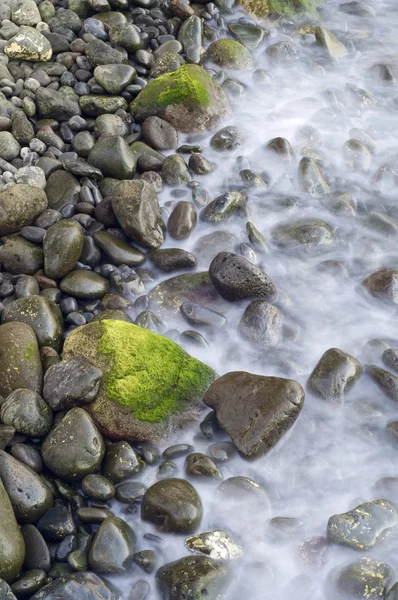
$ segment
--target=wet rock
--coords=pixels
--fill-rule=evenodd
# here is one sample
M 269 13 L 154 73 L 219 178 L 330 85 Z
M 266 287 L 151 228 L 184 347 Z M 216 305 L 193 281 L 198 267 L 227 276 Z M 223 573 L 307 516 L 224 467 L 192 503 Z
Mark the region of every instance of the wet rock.
M 265 53 L 272 65 L 279 65 L 288 66 L 296 63 L 299 59 L 299 51 L 297 46 L 291 42 L 287 41 L 282 41 L 271 45 L 267 47 Z
M 97 600 L 121 600 L 121 596 L 104 582 L 100 577 L 93 573 L 86 572 L 67 575 L 59 577 L 46 585 L 32 596 L 30 600 L 58 600 L 62 597 L 62 600 Z
M 111 481 L 107 478 L 101 475 L 97 474 L 89 474 L 83 478 L 82 483 L 82 488 L 85 494 L 91 499 L 95 500 L 106 501 L 112 499 L 115 495 L 115 489 Z
M 45 439 L 42 446 L 42 458 L 47 467 L 55 474 L 67 481 L 81 480 L 86 475 L 97 471 L 101 464 L 104 453 L 104 443 L 101 435 L 88 414 L 82 408 L 73 408 L 66 414 Z
M 135 550 L 135 535 L 132 529 L 124 520 L 114 516 L 109 516 L 100 525 L 96 533 L 91 546 L 88 557 L 90 568 L 99 573 L 124 573 L 130 567 L 132 558 Z
M 204 262 L 209 264 L 215 256 L 221 252 L 233 252 L 238 239 L 230 232 L 223 230 L 217 230 L 213 232 L 200 237 L 194 247 L 193 251 L 196 256 Z
M 202 533 L 186 538 L 185 545 L 190 551 L 196 554 L 202 554 L 216 560 L 235 560 L 243 558 L 243 549 L 227 532 L 217 530 L 213 531 Z
M 29 325 L 35 332 L 40 347 L 49 346 L 58 351 L 60 350 L 64 331 L 62 314 L 58 306 L 53 301 L 41 296 L 33 295 L 15 300 L 6 306 L 2 314 L 2 323 L 6 323 L 18 321 Z
M 79 103 L 69 99 L 59 92 L 55 90 L 48 88 L 39 87 L 36 91 L 36 99 L 39 116 L 45 119 L 66 120 L 70 119 L 72 117 L 80 114 Z
M 225 317 L 222 314 L 207 308 L 203 306 L 188 302 L 183 302 L 180 308 L 180 312 L 189 323 L 196 326 L 202 326 L 214 328 L 223 328 L 227 321 Z
M 39 569 L 33 569 L 35 570 L 26 571 L 18 580 L 13 583 L 12 588 L 13 592 L 18 596 L 22 596 L 33 593 L 42 587 L 46 581 L 46 573 Z
M 299 178 L 301 189 L 311 196 L 316 198 L 332 192 L 330 184 L 322 172 L 318 162 L 311 158 L 305 157 L 301 159 L 299 166 Z
M 396 373 L 398 373 L 398 350 L 394 348 L 388 348 L 383 352 L 382 356 L 382 360 L 384 364 L 390 368 Z
M 315 220 L 302 220 L 294 222 L 293 224 L 289 223 L 277 225 L 272 232 L 273 241 L 280 247 L 290 251 L 296 251 L 301 248 L 307 252 L 318 252 L 326 248 L 335 241 L 335 236 L 331 227 L 322 221 Z
M 0 476 L 10 499 L 16 517 L 19 523 L 36 523 L 40 517 L 53 505 L 53 496 L 49 488 L 42 480 L 39 475 L 31 469 L 2 450 L 0 452 Z
M 34 331 L 29 325 L 19 322 L 11 322 L 0 326 L 0 394 L 5 397 L 15 390 L 22 388 L 28 389 L 41 394 L 43 376 L 42 366 L 36 337 Z
M 118 136 L 106 136 L 97 141 L 88 155 L 87 162 L 91 165 L 100 170 L 104 177 L 109 177 L 122 180 L 132 179 L 135 173 L 136 163 L 134 154 L 122 137 Z
M 362 283 L 362 284 L 372 296 L 387 303 L 398 304 L 398 271 L 391 269 L 382 269 L 369 275 Z
M 47 198 L 45 192 L 29 185 L 22 184 L 18 184 L 0 191 L 0 237 L 18 232 L 22 227 L 33 224 L 38 217 L 47 207 Z
M 183 303 L 186 302 L 192 302 L 207 306 L 217 305 L 219 297 L 212 284 L 206 272 L 201 272 L 176 276 L 161 283 L 152 289 L 149 294 L 149 300 L 156 305 L 158 314 L 161 315 L 165 313 L 178 314 Z
M 11 503 L 3 484 L 0 480 L 0 513 L 2 517 L 0 520 L 0 575 L 1 579 L 9 582 L 13 581 L 20 571 L 24 560 L 25 552 L 25 544 L 15 517 Z M 0 581 L 0 594 L 5 587 L 5 583 Z M 11 594 L 10 597 L 4 596 L 4 600 L 12 600 Z
M 231 372 L 221 377 L 211 384 L 203 399 L 206 405 L 215 410 L 218 423 L 230 436 L 240 453 L 247 459 L 253 459 L 259 457 L 274 446 L 292 426 L 300 414 L 304 401 L 304 391 L 299 383 L 292 380 L 275 377 L 261 376 L 243 372 Z
M 185 595 L 190 598 L 194 598 L 198 600 L 217 600 L 229 582 L 230 572 L 227 566 L 221 562 L 215 561 L 207 557 L 195 556 L 193 557 L 185 557 L 175 562 L 167 564 L 160 568 L 157 572 L 156 577 L 162 591 L 169 600 L 179 600 Z
M 202 63 L 209 67 L 219 67 L 227 71 L 245 71 L 253 68 L 253 61 L 248 49 L 239 42 L 226 38 L 213 41 L 207 49 L 202 61 Z
M 12 236 L 3 239 L 3 244 L 0 248 L 0 263 L 5 270 L 13 274 L 21 274 L 32 275 L 43 266 L 43 252 L 41 247 L 19 236 Z
M 177 148 L 178 144 L 178 134 L 176 129 L 168 122 L 155 116 L 152 116 L 145 119 L 142 128 L 142 133 L 144 141 L 153 148 L 157 150 L 169 150 Z
M 99 231 L 94 234 L 93 237 L 95 241 L 101 249 L 112 262 L 112 264 L 118 265 L 126 265 L 132 267 L 140 266 L 145 260 L 145 254 L 138 249 L 130 245 L 120 238 L 105 231 Z
M 78 357 L 68 360 L 64 360 L 51 366 L 46 372 L 44 380 L 43 396 L 47 403 L 53 411 L 66 410 L 92 402 L 97 396 L 102 378 L 102 372 L 97 368 L 83 358 Z
M 91 323 L 72 332 L 64 344 L 63 359 L 79 356 L 84 357 L 106 374 L 95 402 L 87 408 L 103 432 L 112 439 L 157 443 L 160 440 L 170 437 L 197 417 L 200 406 L 199 402 L 205 390 L 214 377 L 212 370 L 187 354 L 172 341 L 133 324 L 120 321 L 104 320 L 106 321 Z
M 386 500 L 377 500 L 365 503 L 346 513 L 332 516 L 328 522 L 327 531 L 328 539 L 333 542 L 351 547 L 360 550 L 368 550 L 375 546 L 376 544 L 388 531 L 396 526 L 398 522 L 398 514 L 394 505 L 390 502 Z
M 60 287 L 63 292 L 77 298 L 86 299 L 102 298 L 110 289 L 109 281 L 94 271 L 79 270 L 70 272 L 61 280 Z
M 185 64 L 176 71 L 162 75 L 149 83 L 138 95 L 131 105 L 130 110 L 135 119 L 142 121 L 151 116 L 159 116 L 173 125 L 177 130 L 185 133 L 205 131 L 213 129 L 217 124 L 229 111 L 228 101 L 222 88 L 198 65 Z
M 197 478 L 219 480 L 224 478 L 219 468 L 210 457 L 204 454 L 196 452 L 189 455 L 186 460 L 185 469 L 187 476 Z
M 227 126 L 218 131 L 210 140 L 211 147 L 220 152 L 234 150 L 238 147 L 243 144 L 243 137 L 240 131 L 237 127 L 233 126 Z
M 330 31 L 322 27 L 316 27 L 315 32 L 316 41 L 322 46 L 330 58 L 337 61 L 343 58 L 348 54 L 348 50 L 340 40 Z
M 190 157 L 188 163 L 189 167 L 195 174 L 200 175 L 205 175 L 213 172 L 215 168 L 215 164 L 211 162 L 206 158 L 202 155 L 197 153 L 193 153 Z
M 342 568 L 332 576 L 335 586 L 334 595 L 339 600 L 345 600 L 348 598 L 363 598 L 369 600 L 378 600 L 385 597 L 390 582 L 393 577 L 393 571 L 389 565 L 367 557 L 361 559 Z
M 25 434 L 31 437 L 40 437 L 47 434 L 52 424 L 52 413 L 49 407 L 37 393 L 27 389 L 18 389 L 11 393 L 6 400 L 1 406 L 0 414 L 1 420 L 5 425 L 13 426 L 15 430 L 19 433 Z
M 37 528 L 31 524 L 26 524 L 21 527 L 21 531 L 25 544 L 26 552 L 24 562 L 24 567 L 29 570 L 34 569 L 39 569 L 46 572 L 50 569 L 51 561 L 49 551 L 46 543 L 43 537 Z
M 170 478 L 156 483 L 147 489 L 143 498 L 141 515 L 143 520 L 151 522 L 161 531 L 175 533 L 192 533 L 197 529 L 202 517 L 202 506 L 200 498 L 193 486 L 186 481 L 181 479 Z
M 386 396 L 395 401 L 398 401 L 398 376 L 394 375 L 388 371 L 375 365 L 367 365 L 365 369 L 366 372 L 371 378 L 378 387 Z
M 70 204 L 74 205 L 77 203 L 81 187 L 75 176 L 66 171 L 60 170 L 50 174 L 47 181 L 46 190 L 49 206 L 56 211 L 61 211 L 66 206 Z M 61 216 L 59 213 L 55 221 L 59 220 Z M 50 226 L 46 224 L 46 229 Z
M 218 293 L 225 299 L 231 301 L 236 301 L 246 299 L 262 298 L 268 300 L 272 300 L 276 294 L 276 289 L 272 281 L 261 269 L 244 258 L 238 255 L 227 252 L 220 252 L 212 261 L 210 265 L 209 272 L 210 279 Z
M 165 158 L 162 166 L 162 178 L 165 184 L 172 186 L 178 186 L 191 181 L 192 177 L 187 165 L 183 157 L 177 154 L 169 156 Z
M 128 504 L 137 500 L 141 500 L 147 488 L 142 484 L 138 482 L 127 482 L 118 486 L 116 490 L 116 497 L 119 502 L 126 503 Z
M 15 35 L 8 40 L 4 47 L 4 53 L 11 59 L 34 61 L 41 61 L 45 62 L 50 60 L 52 56 L 52 48 L 50 43 L 38 30 L 24 24 Z
M 96 80 L 109 94 L 114 95 L 120 94 L 124 89 L 127 86 L 133 81 L 136 75 L 136 71 L 131 65 L 117 64 L 108 64 L 97 66 L 94 70 L 94 76 Z
M 162 271 L 169 272 L 178 269 L 193 269 L 196 265 L 196 259 L 194 255 L 187 251 L 179 248 L 169 248 L 165 249 L 152 250 L 149 254 L 150 259 L 155 266 Z
M 335 348 L 331 348 L 324 353 L 311 374 L 307 384 L 309 389 L 318 396 L 327 400 L 343 398 L 345 393 L 349 390 L 358 379 L 362 372 L 362 368 L 358 360 L 357 360 L 343 351 Z
M 229 24 L 229 29 L 238 39 L 248 50 L 252 50 L 256 49 L 263 39 L 265 35 L 269 35 L 266 31 L 260 27 L 250 24 L 241 24 L 236 22 Z
M 171 237 L 177 240 L 182 240 L 187 239 L 192 231 L 195 227 L 197 222 L 197 214 L 194 207 L 190 202 L 182 201 L 177 203 L 169 217 L 167 225 L 168 231 Z
M 107 447 L 103 468 L 104 475 L 114 483 L 118 483 L 132 476 L 137 473 L 142 469 L 143 465 L 142 461 L 140 461 L 132 447 L 126 442 L 122 441 L 111 444 Z
M 246 196 L 244 193 L 237 191 L 231 191 L 221 195 L 204 207 L 200 214 L 200 219 L 205 222 L 216 223 L 228 220 L 230 218 L 239 210 L 244 208 L 247 200 Z
M 0 597 L 4 599 L 5 600 L 16 600 L 16 597 L 7 583 L 2 579 L 0 579 Z
M 120 183 L 117 187 L 112 197 L 112 208 L 123 230 L 127 236 L 142 245 L 149 248 L 157 248 L 164 242 L 163 223 L 156 193 L 154 187 L 149 183 L 143 180 L 136 180 L 129 182 L 125 181 Z
M 279 310 L 271 304 L 263 300 L 255 300 L 248 305 L 239 323 L 239 331 L 242 336 L 249 341 L 257 344 L 266 345 L 276 345 L 282 340 L 282 318 Z
M 68 537 L 76 534 L 76 528 L 71 511 L 68 506 L 67 506 L 60 501 L 56 501 L 53 507 L 46 512 L 41 518 L 37 524 L 37 528 L 46 540 L 56 542 L 63 540 Z
M 84 236 L 82 228 L 76 221 L 66 219 L 62 219 L 50 227 L 47 231 L 43 241 L 44 261 L 44 268 L 46 276 L 52 279 L 60 279 L 73 270 L 80 257 L 83 248 Z

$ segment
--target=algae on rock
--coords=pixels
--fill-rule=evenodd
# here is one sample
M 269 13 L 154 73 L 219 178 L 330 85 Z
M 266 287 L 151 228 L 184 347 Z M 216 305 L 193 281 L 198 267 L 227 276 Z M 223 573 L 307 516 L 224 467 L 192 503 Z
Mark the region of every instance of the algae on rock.
M 272 14 L 284 17 L 288 19 L 294 20 L 300 15 L 317 16 L 316 10 L 323 2 L 323 0 L 240 0 L 241 5 L 249 12 L 260 19 L 265 18 Z
M 87 408 L 102 432 L 113 439 L 158 442 L 167 438 L 195 419 L 200 413 L 202 396 L 215 377 L 215 373 L 207 366 L 189 355 L 174 342 L 162 336 L 127 322 L 112 320 L 104 320 L 90 323 L 73 331 L 65 342 L 63 359 L 81 355 L 104 372 L 104 381 L 96 400 Z

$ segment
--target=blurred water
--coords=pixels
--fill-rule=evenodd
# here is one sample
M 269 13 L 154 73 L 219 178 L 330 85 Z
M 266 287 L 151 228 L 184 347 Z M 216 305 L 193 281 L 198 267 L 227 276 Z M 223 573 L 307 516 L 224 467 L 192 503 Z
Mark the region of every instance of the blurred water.
M 262 87 L 253 83 L 252 73 L 240 78 L 247 88 L 241 99 L 234 103 L 234 116 L 226 123 L 240 127 L 245 144 L 226 157 L 212 152 L 208 137 L 190 137 L 185 141 L 201 143 L 205 156 L 218 164 L 216 172 L 199 180 L 213 199 L 227 189 L 238 176 L 236 156 L 245 156 L 253 169 L 269 182 L 266 191 L 248 198 L 249 219 L 271 244 L 270 253 L 257 257 L 259 263 L 275 283 L 279 291 L 276 303 L 284 316 L 285 338 L 278 350 L 258 352 L 240 339 L 235 330 L 246 305 L 223 303 L 222 310 L 229 320 L 227 330 L 217 333 L 205 332 L 209 349 L 189 348 L 190 352 L 212 366 L 221 374 L 233 370 L 246 370 L 260 374 L 292 377 L 304 385 L 320 356 L 327 348 L 338 347 L 365 362 L 380 362 L 380 352 L 371 357 L 364 352 L 365 343 L 375 338 L 389 338 L 393 347 L 397 340 L 396 310 L 380 304 L 363 294 L 359 285 L 364 278 L 382 266 L 397 267 L 397 213 L 398 177 L 378 182 L 376 172 L 387 164 L 398 174 L 398 127 L 395 82 L 384 85 L 371 65 L 388 62 L 398 64 L 398 16 L 395 1 L 374 0 L 375 17 L 350 16 L 339 10 L 339 2 L 326 1 L 322 24 L 335 33 L 348 49 L 348 55 L 337 63 L 330 60 L 310 35 L 303 39 L 288 29 L 270 29 L 270 35 L 254 53 L 257 67 L 269 70 L 270 80 Z M 307 393 L 304 408 L 294 428 L 267 456 L 251 464 L 238 457 L 221 465 L 224 478 L 234 475 L 250 476 L 267 490 L 273 507 L 267 515 L 242 503 L 230 507 L 217 501 L 214 485 L 196 485 L 205 507 L 200 532 L 224 526 L 244 545 L 245 560 L 234 568 L 234 579 L 226 596 L 232 600 L 324 599 L 326 578 L 335 566 L 360 557 L 355 551 L 336 546 L 323 547 L 323 542 L 315 539 L 314 565 L 303 560 L 300 544 L 315 536 L 325 536 L 328 517 L 365 501 L 386 496 L 375 484 L 381 477 L 398 476 L 397 451 L 385 435 L 385 425 L 398 418 L 398 406 L 384 396 L 365 375 L 340 405 L 329 404 Z M 321 219 L 335 231 L 336 241 L 324 250 L 282 252 L 273 242 L 272 231 L 276 225 L 309 218 Z M 324 198 L 314 198 L 301 191 L 297 166 L 307 151 L 302 148 L 310 147 L 322 156 L 322 169 L 334 192 L 349 193 L 356 209 L 337 215 Z M 366 169 L 352 170 L 343 145 L 350 139 L 357 139 L 363 129 L 374 140 Z M 300 60 L 290 66 L 277 67 L 268 63 L 263 49 L 273 43 L 292 40 L 300 48 Z M 295 156 L 290 166 L 260 149 L 274 137 L 285 137 L 292 145 Z M 187 554 L 183 537 L 165 534 L 159 551 L 162 562 L 169 562 Z M 398 575 L 398 536 L 392 535 L 368 555 L 387 561 Z M 303 527 L 281 539 L 272 533 L 268 520 L 277 516 L 300 518 Z M 203 235 L 215 229 L 200 222 L 187 242 L 177 243 L 169 238 L 165 246 L 191 249 Z M 140 522 L 139 511 L 126 517 L 136 531 L 140 550 L 151 546 L 141 535 L 156 530 Z M 235 234 L 239 243 L 248 241 L 245 231 L 246 218 L 237 218 L 217 227 Z M 326 260 L 343 261 L 348 274 L 346 279 L 320 271 L 319 264 Z M 209 444 L 195 426 L 181 440 L 192 444 L 196 451 L 206 452 Z M 114 581 L 128 593 L 133 582 L 144 577 L 137 566 L 129 576 Z M 302 140 L 302 126 L 315 127 L 322 139 L 316 144 Z M 156 467 L 148 467 L 138 478 L 148 485 L 156 481 Z M 370 95 L 364 102 L 347 88 L 347 84 L 365 90 Z M 391 219 L 387 229 L 375 226 L 379 214 Z M 159 196 L 162 206 L 174 198 L 167 189 Z M 184 477 L 184 457 L 176 460 L 179 476 Z M 182 321 L 166 323 L 181 330 L 187 327 Z M 372 413 L 358 410 L 365 404 L 376 406 Z M 283 198 L 295 199 L 288 208 Z M 154 583 L 150 599 L 157 597 Z M 203 261 L 200 267 L 207 270 L 209 262 Z

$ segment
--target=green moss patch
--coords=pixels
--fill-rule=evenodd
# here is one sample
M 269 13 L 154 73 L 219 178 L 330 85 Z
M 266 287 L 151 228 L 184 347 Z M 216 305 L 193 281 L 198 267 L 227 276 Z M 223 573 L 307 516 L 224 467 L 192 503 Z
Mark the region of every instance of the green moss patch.
M 105 376 L 105 390 L 108 397 L 122 406 L 130 408 L 134 417 L 139 420 L 155 423 L 165 420 L 173 414 L 182 410 L 192 398 L 201 396 L 214 378 L 214 372 L 207 366 L 190 356 L 180 347 L 169 339 L 129 323 L 112 320 L 106 320 L 99 324 L 102 329 L 101 336 L 97 345 L 97 352 L 106 357 L 109 369 Z
M 258 17 L 263 18 L 273 13 L 292 19 L 299 13 L 307 13 L 308 15 L 312 15 L 316 14 L 316 10 L 323 2 L 323 0 L 241 0 L 242 6 L 247 10 Z

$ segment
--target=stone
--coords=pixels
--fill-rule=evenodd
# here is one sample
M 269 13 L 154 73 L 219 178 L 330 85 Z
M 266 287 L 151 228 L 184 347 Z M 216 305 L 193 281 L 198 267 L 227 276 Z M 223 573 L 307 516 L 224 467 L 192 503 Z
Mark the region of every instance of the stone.
M 324 353 L 308 379 L 307 386 L 314 394 L 327 400 L 338 399 L 342 399 L 347 391 L 351 388 L 361 375 L 362 371 L 362 367 L 358 360 L 341 350 L 336 348 L 331 348 Z
M 250 460 L 257 458 L 275 446 L 283 436 L 292 426 L 300 414 L 304 401 L 304 390 L 298 382 L 292 380 L 275 377 L 261 376 L 244 372 L 232 372 L 224 375 L 211 384 L 204 397 L 203 401 L 206 405 L 215 410 L 217 421 L 220 427 L 226 431 L 243 457 Z
M 0 263 L 3 269 L 12 274 L 21 274 L 32 275 L 37 271 L 43 267 L 44 258 L 42 248 L 18 235 L 3 238 L 3 244 L 0 248 Z
M 172 237 L 177 240 L 182 240 L 187 239 L 197 223 L 197 214 L 194 207 L 191 203 L 184 201 L 180 201 L 175 206 L 168 220 L 167 225 L 168 231 L 171 236 Z
M 13 160 L 19 156 L 21 148 L 20 145 L 13 135 L 13 134 L 7 131 L 0 131 L 0 158 L 1 158 L 8 162 Z
M 66 481 L 78 481 L 87 475 L 96 472 L 100 467 L 105 451 L 103 439 L 99 431 L 86 411 L 78 407 L 70 409 L 48 435 L 45 439 L 42 446 L 42 457 L 45 464 L 52 472 Z
M 100 525 L 95 535 L 91 545 L 88 557 L 90 568 L 99 573 L 123 573 L 127 571 L 131 565 L 133 555 L 135 551 L 135 536 L 134 532 L 131 528 L 123 519 L 113 516 L 108 516 Z
M 34 329 L 40 347 L 49 346 L 59 351 L 61 348 L 64 330 L 63 317 L 61 312 L 57 304 L 44 296 L 32 295 L 15 300 L 6 306 L 1 316 L 2 323 L 7 323 L 14 321 L 25 323 Z
M 373 273 L 364 280 L 363 279 L 362 284 L 372 296 L 386 303 L 393 304 L 398 304 L 398 271 L 391 269 L 381 269 Z
M 142 503 L 141 516 L 144 521 L 148 521 L 154 524 L 160 531 L 172 533 L 192 533 L 197 529 L 202 517 L 202 506 L 200 498 L 194 487 L 186 481 L 181 479 L 171 478 L 156 482 L 145 491 Z
M 190 302 L 211 307 L 217 308 L 220 302 L 220 298 L 212 284 L 207 272 L 199 272 L 197 273 L 178 275 L 163 282 L 154 287 L 149 293 L 149 300 L 156 306 L 157 312 L 160 316 L 165 314 L 178 315 L 183 303 Z
M 143 246 L 149 248 L 157 248 L 163 243 L 164 239 L 163 227 L 164 227 L 156 192 L 153 186 L 149 183 L 143 180 L 136 180 L 132 181 L 123 181 L 117 186 L 112 197 L 112 208 L 121 227 L 127 236 Z
M 191 181 L 192 177 L 188 167 L 183 157 L 177 154 L 168 156 L 164 159 L 162 167 L 162 178 L 165 184 L 172 186 L 177 186 L 182 185 Z
M 186 538 L 185 545 L 190 552 L 207 556 L 212 559 L 217 560 L 237 560 L 243 558 L 243 549 L 227 532 L 217 530 L 213 531 L 202 533 Z
M 11 503 L 4 486 L 0 479 L 0 513 L 1 517 L 0 522 L 0 577 L 4 582 L 0 581 L 0 594 L 4 593 L 4 588 L 7 595 L 0 595 L 5 600 L 14 600 L 12 595 L 8 593 L 5 582 L 12 582 L 20 572 L 24 560 L 25 552 L 25 544 L 15 517 Z
M 4 451 L 0 449 L 0 477 L 10 499 L 16 518 L 19 523 L 31 523 L 35 524 L 46 511 L 52 507 L 53 503 L 53 496 L 49 488 L 40 477 L 40 476 L 27 466 Z
M 11 59 L 34 61 L 41 61 L 45 62 L 50 60 L 52 56 L 52 48 L 50 42 L 36 29 L 29 26 L 23 25 L 15 35 L 8 40 L 4 47 L 4 53 Z
M 39 189 L 23 184 L 18 184 L 0 191 L 0 236 L 4 236 L 19 232 L 22 227 L 33 224 L 38 217 L 44 212 L 47 207 L 47 198 L 45 192 Z
M 394 505 L 387 500 L 374 500 L 360 505 L 344 514 L 334 515 L 329 519 L 327 527 L 327 533 L 329 541 L 359 550 L 368 550 L 374 547 L 378 542 L 382 540 L 389 531 L 396 527 L 398 523 L 398 514 Z
M 366 372 L 371 378 L 378 387 L 386 396 L 395 401 L 398 401 L 398 376 L 397 376 L 382 368 L 375 365 L 366 365 L 365 370 Z
M 79 96 L 79 106 L 85 115 L 92 117 L 96 117 L 108 113 L 115 113 L 118 109 L 126 110 L 128 106 L 127 101 L 121 96 L 91 95 Z
M 265 346 L 278 344 L 282 339 L 282 319 L 281 314 L 278 308 L 269 303 L 264 300 L 255 300 L 248 305 L 239 323 L 239 332 L 243 338 L 253 343 Z
M 51 561 L 49 551 L 46 543 L 42 535 L 34 525 L 30 524 L 26 524 L 21 527 L 21 532 L 25 543 L 26 553 L 25 552 L 24 567 L 29 570 L 32 569 L 40 569 L 46 572 L 50 569 Z
M 185 467 L 186 475 L 189 477 L 205 479 L 223 480 L 223 476 L 219 468 L 210 457 L 204 454 L 196 452 L 189 454 L 186 460 Z
M 43 374 L 42 367 L 36 335 L 31 327 L 24 323 L 16 321 L 0 325 L 0 394 L 5 398 L 15 390 L 22 388 L 29 389 L 40 394 L 42 389 Z
M 275 14 L 286 18 L 292 21 L 308 16 L 316 17 L 316 7 L 322 4 L 322 1 L 316 0 L 263 0 L 259 1 L 251 0 L 241 0 L 241 5 L 251 14 L 260 19 L 265 19 L 270 15 Z
M 115 488 L 112 482 L 107 478 L 101 475 L 97 474 L 89 474 L 83 478 L 82 483 L 82 487 L 83 491 L 90 499 L 102 501 L 106 501 L 112 499 L 115 495 Z
M 301 189 L 316 199 L 332 192 L 332 189 L 330 184 L 324 175 L 317 161 L 312 158 L 305 157 L 301 159 L 299 166 L 299 178 Z
M 42 20 L 37 6 L 34 0 L 19 0 L 12 5 L 11 19 L 17 26 L 25 25 L 34 27 Z
M 178 134 L 176 129 L 168 122 L 156 116 L 150 116 L 143 122 L 142 129 L 142 133 L 144 141 L 153 148 L 157 150 L 169 150 L 177 148 L 178 144 Z
M 59 542 L 70 536 L 75 535 L 77 531 L 70 508 L 61 501 L 56 500 L 53 507 L 46 511 L 37 524 L 37 528 L 44 538 L 50 542 Z
M 200 66 L 192 64 L 187 64 L 182 66 L 176 71 L 162 75 L 151 81 L 138 95 L 131 105 L 130 110 L 133 117 L 140 121 L 144 121 L 148 116 L 158 116 L 167 121 L 179 131 L 186 133 L 191 133 L 210 130 L 217 126 L 218 122 L 229 113 L 229 107 L 227 99 L 223 90 Z
M 232 126 L 228 126 L 223 128 L 214 134 L 211 139 L 210 142 L 212 148 L 219 152 L 232 151 L 239 147 L 243 142 L 243 137 L 238 127 Z
M 137 473 L 142 469 L 143 465 L 142 461 L 140 461 L 132 447 L 126 441 L 121 441 L 109 445 L 106 452 L 103 468 L 103 472 L 106 477 L 114 483 L 118 483 L 126 479 L 131 477 Z
M 47 370 L 44 379 L 43 396 L 50 408 L 54 411 L 66 410 L 92 402 L 97 396 L 102 378 L 102 372 L 97 368 L 83 358 L 78 357 L 68 360 L 64 360 L 53 365 Z
M 87 159 L 88 163 L 100 170 L 104 176 L 122 180 L 127 179 L 132 179 L 135 173 L 136 166 L 136 162 L 134 154 L 121 136 L 106 136 L 101 139 L 94 145 L 89 154 Z
M 153 264 L 161 271 L 168 272 L 178 269 L 191 269 L 196 267 L 196 259 L 194 255 L 187 251 L 179 248 L 169 248 L 165 249 L 151 250 L 149 253 L 149 257 Z
M 76 221 L 69 219 L 62 219 L 51 226 L 47 231 L 43 241 L 44 263 L 44 269 L 46 276 L 52 279 L 60 279 L 73 270 L 80 257 L 83 248 L 84 236 L 82 227 Z
M 121 600 L 120 594 L 110 587 L 100 577 L 93 573 L 87 572 L 82 572 L 58 577 L 46 585 L 29 599 L 32 600 Z
M 272 235 L 275 244 L 289 252 L 296 252 L 302 250 L 309 253 L 318 253 L 327 249 L 335 240 L 335 236 L 331 227 L 326 223 L 322 221 L 313 219 L 303 220 L 280 224 L 273 228 Z
M 115 265 L 126 265 L 132 267 L 140 266 L 144 262 L 146 258 L 145 254 L 138 249 L 130 245 L 120 238 L 106 231 L 101 231 L 94 233 L 93 238 L 104 253 L 111 261 Z
M 218 223 L 229 220 L 234 214 L 245 207 L 247 198 L 244 193 L 237 191 L 230 191 L 219 196 L 202 209 L 200 216 L 201 221 L 212 223 Z
M 350 598 L 363 598 L 367 600 L 379 600 L 385 597 L 390 583 L 394 575 L 392 568 L 386 564 L 369 557 L 364 557 L 357 561 L 340 568 L 337 572 L 333 573 L 332 577 L 335 589 L 332 591 L 333 597 L 339 600 L 346 600 Z
M 174 435 L 195 419 L 200 411 L 200 401 L 204 392 L 214 377 L 213 370 L 190 356 L 171 340 L 127 322 L 111 320 L 105 320 L 88 324 L 72 332 L 65 342 L 63 358 L 67 359 L 79 356 L 87 359 L 104 373 L 104 379 L 96 400 L 87 408 L 102 432 L 111 439 L 157 443 Z
M 91 64 L 95 67 L 102 65 L 121 64 L 126 62 L 125 53 L 119 51 L 103 41 L 98 39 L 91 39 L 85 50 L 86 55 Z
M 55 90 L 48 88 L 39 87 L 35 93 L 38 111 L 40 117 L 46 119 L 46 118 L 65 121 L 76 115 L 80 115 L 80 108 L 78 103 L 68 98 L 59 92 Z
M 65 293 L 80 299 L 92 299 L 101 298 L 110 291 L 110 285 L 109 281 L 97 273 L 92 271 L 80 270 L 69 272 L 61 281 L 60 286 L 61 291 Z
M 123 91 L 125 87 L 132 83 L 136 75 L 136 71 L 132 66 L 121 64 L 109 64 L 105 65 L 100 65 L 95 68 L 93 73 L 96 80 L 110 95 L 118 95 Z
M 216 67 L 221 68 L 227 72 L 232 71 L 245 71 L 250 70 L 254 67 L 252 58 L 248 49 L 239 42 L 235 40 L 224 38 L 212 42 L 205 52 L 201 62 L 207 67 L 212 68 Z
M 253 264 L 243 257 L 229 252 L 220 252 L 212 261 L 209 268 L 209 275 L 210 279 L 218 293 L 225 299 L 231 301 L 236 301 L 246 299 L 263 299 L 272 301 L 276 295 L 276 289 L 270 278 L 257 266 Z
M 316 41 L 323 47 L 330 58 L 337 61 L 345 57 L 348 53 L 348 51 L 344 44 L 330 31 L 328 29 L 321 27 L 315 27 L 315 33 Z
M 2 579 L 0 579 L 0 597 L 4 600 L 16 600 L 16 597 L 7 583 Z
M 174 562 L 163 566 L 156 572 L 156 578 L 162 591 L 169 600 L 181 600 L 184 596 L 188 598 L 195 598 L 195 600 L 216 600 L 220 599 L 230 579 L 231 573 L 228 567 L 223 563 L 204 556 L 195 556 L 191 557 L 185 557 Z
M 32 437 L 41 437 L 47 434 L 51 427 L 52 423 L 52 412 L 46 403 L 37 393 L 27 389 L 18 389 L 11 393 L 6 400 L 1 406 L 0 413 L 1 421 L 6 425 L 13 426 L 17 432 Z
M 74 175 L 64 170 L 59 170 L 50 174 L 47 180 L 46 190 L 49 206 L 56 211 L 61 211 L 66 205 L 75 205 L 78 201 L 80 191 L 81 187 L 78 181 Z

